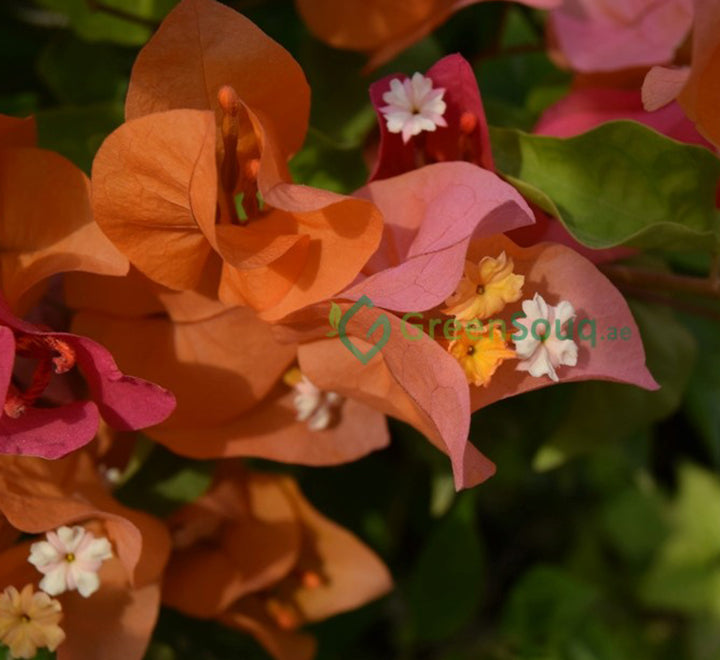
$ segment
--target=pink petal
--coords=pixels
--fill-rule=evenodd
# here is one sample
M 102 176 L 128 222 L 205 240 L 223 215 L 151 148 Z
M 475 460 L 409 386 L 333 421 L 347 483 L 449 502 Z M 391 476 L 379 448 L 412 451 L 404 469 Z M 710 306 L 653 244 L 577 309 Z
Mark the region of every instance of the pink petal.
M 13 371 L 15 356 L 15 342 L 13 332 L 8 328 L 0 325 L 0 401 L 4 404 L 7 394 Z
M 35 408 L 29 407 L 21 417 L 14 419 L 7 416 L 0 417 L 0 454 L 15 454 L 40 457 L 48 459 L 57 459 L 89 443 L 95 436 L 99 423 L 98 407 L 93 402 L 75 402 L 58 408 Z
M 336 391 L 407 422 L 426 435 L 433 444 L 450 456 L 457 488 L 472 487 L 493 475 L 496 467 L 467 441 L 470 419 L 468 386 L 459 364 L 436 342 L 426 337 L 415 341 L 405 338 L 399 318 L 380 309 L 360 308 L 347 324 L 348 336 L 360 351 L 367 351 L 371 346 L 366 337 L 369 330 L 379 316 L 387 316 L 390 327 L 389 339 L 379 354 L 363 365 L 338 338 L 320 340 L 302 345 L 299 352 L 300 366 L 309 379 L 322 389 Z M 308 337 L 313 335 L 310 324 L 305 326 Z M 325 313 L 318 327 L 327 321 Z
M 550 13 L 551 25 L 561 48 L 573 69 L 584 72 L 609 71 L 633 67 L 659 64 L 671 61 L 675 51 L 689 30 L 692 18 L 692 0 L 641 0 L 631 7 L 633 16 L 623 16 L 618 13 L 628 10 L 627 0 L 604 0 L 596 5 L 589 5 L 594 11 L 586 10 L 584 4 L 566 0 L 564 6 Z
M 399 311 L 420 311 L 439 305 L 451 294 L 462 274 L 467 246 L 471 236 L 487 236 L 533 223 L 533 217 L 529 208 L 517 191 L 494 174 L 471 164 L 455 162 L 434 164 L 387 180 L 373 182 L 357 192 L 356 196 L 371 200 L 385 216 L 385 228 L 381 245 L 366 267 L 365 272 L 368 276 L 344 291 L 338 296 L 355 300 L 366 294 L 378 307 Z
M 644 108 L 649 112 L 661 108 L 677 98 L 685 85 L 690 75 L 690 67 L 672 68 L 654 66 L 647 74 L 643 83 L 642 92 L 642 100 Z
M 77 361 L 83 372 L 90 388 L 93 399 L 96 403 L 104 420 L 114 428 L 121 430 L 133 430 L 152 426 L 165 420 L 175 408 L 175 398 L 170 392 L 159 386 L 139 378 L 124 375 L 118 368 L 109 351 L 90 339 L 68 334 L 59 335 L 75 350 Z
M 700 135 L 677 103 L 672 103 L 657 111 L 649 112 L 644 109 L 640 93 L 635 90 L 596 88 L 585 88 L 573 91 L 544 112 L 533 131 L 538 134 L 564 138 L 584 133 L 606 122 L 625 119 L 639 122 L 673 139 L 691 144 L 696 144 L 710 148 L 710 144 Z
M 577 331 L 589 336 L 590 325 L 580 329 L 577 322 L 585 319 L 594 320 L 596 329 L 596 346 L 591 346 L 591 341 L 579 341 L 578 364 L 574 367 L 559 367 L 558 372 L 561 382 L 588 380 L 606 380 L 631 384 L 653 391 L 659 387 L 645 365 L 645 354 L 639 330 L 623 297 L 610 281 L 590 262 L 572 250 L 562 245 L 544 244 L 525 249 L 517 247 L 504 237 L 497 237 L 491 240 L 474 243 L 470 251 L 477 256 L 488 253 L 494 254 L 503 249 L 514 259 L 517 271 L 526 273 L 524 289 L 526 298 L 537 292 L 550 304 L 555 305 L 564 300 L 570 301 L 577 312 L 576 324 Z M 506 361 L 498 370 L 487 388 L 471 387 L 472 409 L 476 410 L 504 398 L 553 384 L 547 377 L 535 378 L 525 372 L 515 371 L 513 361 Z M 629 339 L 601 340 L 611 327 L 616 329 L 629 328 Z M 503 317 L 511 318 L 512 314 L 521 310 L 520 301 L 503 310 Z

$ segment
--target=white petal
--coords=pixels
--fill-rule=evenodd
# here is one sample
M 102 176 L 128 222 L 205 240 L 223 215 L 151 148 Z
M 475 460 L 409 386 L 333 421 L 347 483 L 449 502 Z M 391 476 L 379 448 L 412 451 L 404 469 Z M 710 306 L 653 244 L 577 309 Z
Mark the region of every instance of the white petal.
M 544 345 L 540 345 L 531 358 L 520 362 L 517 366 L 517 370 L 522 371 L 528 371 L 534 377 L 540 377 L 547 374 L 552 380 L 557 382 L 558 378 L 551 362 L 549 354 Z
M 41 541 L 32 544 L 30 547 L 30 555 L 27 560 L 39 570 L 43 567 L 56 562 L 62 558 L 62 557 L 54 547 L 48 541 Z
M 67 590 L 67 564 L 62 564 L 56 569 L 45 574 L 45 575 L 39 584 L 40 589 L 47 593 L 48 595 L 53 596 L 63 593 Z
M 73 553 L 84 537 L 85 531 L 83 527 L 75 526 L 71 528 L 66 526 L 62 526 L 56 530 L 58 538 L 63 545 L 66 553 Z
M 80 594 L 84 597 L 88 597 L 98 590 L 100 583 L 97 573 L 88 571 L 76 571 L 74 575 L 77 589 Z
M 573 305 L 568 301 L 562 301 L 554 308 L 555 312 L 555 319 L 560 322 L 560 328 L 567 322 L 571 319 L 575 317 L 575 311 Z
M 94 539 L 77 557 L 77 560 L 84 561 L 102 561 L 110 558 L 113 556 L 112 547 L 108 539 L 104 537 Z
M 322 406 L 316 411 L 308 421 L 308 428 L 312 431 L 317 431 L 326 429 L 330 423 L 331 417 L 329 406 Z

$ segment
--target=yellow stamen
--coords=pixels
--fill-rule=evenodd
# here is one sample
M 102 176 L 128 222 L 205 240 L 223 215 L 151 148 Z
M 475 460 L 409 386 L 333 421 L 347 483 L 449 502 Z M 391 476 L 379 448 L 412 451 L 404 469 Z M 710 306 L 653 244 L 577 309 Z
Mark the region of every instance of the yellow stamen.
M 472 319 L 486 319 L 499 312 L 509 303 L 515 302 L 521 298 L 524 275 L 513 274 L 514 262 L 503 251 L 497 258 L 485 257 L 477 264 L 466 260 L 464 274 L 455 291 L 446 301 L 447 307 L 441 311 L 447 315 L 454 316 L 461 321 L 468 321 Z
M 291 367 L 283 376 L 283 381 L 288 387 L 293 387 L 299 383 L 302 379 L 302 373 L 298 367 Z
M 458 361 L 463 369 L 469 383 L 478 386 L 487 386 L 498 367 L 504 360 L 516 357 L 515 352 L 507 347 L 507 343 L 500 328 L 496 326 L 492 326 L 484 331 L 479 337 L 473 333 L 472 340 L 468 335 L 467 328 L 463 329 L 455 340 L 450 343 L 448 350 Z

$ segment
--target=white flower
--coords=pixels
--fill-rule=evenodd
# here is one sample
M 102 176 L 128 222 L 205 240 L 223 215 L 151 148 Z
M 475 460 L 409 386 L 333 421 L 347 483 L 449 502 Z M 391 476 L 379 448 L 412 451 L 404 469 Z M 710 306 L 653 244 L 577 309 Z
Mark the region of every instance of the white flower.
M 101 586 L 97 574 L 103 561 L 112 557 L 111 543 L 105 537 L 95 538 L 93 534 L 80 526 L 69 527 L 63 526 L 46 534 L 47 540 L 31 544 L 29 560 L 44 576 L 38 586 L 48 594 L 54 596 L 69 590 L 77 590 L 82 596 L 88 597 Z
M 514 340 L 517 356 L 521 361 L 517 366 L 517 370 L 528 371 L 534 378 L 546 375 L 556 382 L 559 380 L 555 369 L 561 365 L 575 366 L 577 362 L 578 346 L 571 337 L 572 330 L 563 326 L 575 317 L 575 310 L 570 302 L 564 300 L 557 306 L 548 305 L 542 297 L 536 293 L 533 299 L 523 301 L 522 306 L 526 318 L 515 320 L 516 325 L 521 326 L 526 330 L 523 338 Z
M 411 137 L 416 135 L 423 131 L 435 131 L 438 126 L 448 126 L 443 116 L 447 107 L 443 99 L 445 89 L 441 88 L 433 89 L 431 80 L 416 72 L 411 78 L 401 82 L 398 78 L 390 81 L 390 91 L 383 94 L 383 101 L 389 104 L 379 109 L 385 116 L 388 130 L 392 133 L 402 133 L 403 142 L 407 143 Z
M 303 376 L 294 386 L 295 393 L 293 401 L 297 413 L 295 418 L 299 421 L 307 421 L 308 428 L 313 431 L 324 430 L 332 423 L 335 411 L 342 403 L 343 397 L 335 392 L 325 392 L 316 387 L 310 380 Z

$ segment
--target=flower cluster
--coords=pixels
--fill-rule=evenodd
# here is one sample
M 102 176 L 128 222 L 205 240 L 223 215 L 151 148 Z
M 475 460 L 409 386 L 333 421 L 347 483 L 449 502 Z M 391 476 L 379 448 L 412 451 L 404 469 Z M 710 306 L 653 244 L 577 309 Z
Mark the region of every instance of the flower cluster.
M 392 74 L 372 83 L 369 96 L 379 126 L 366 152 L 371 172 L 363 187 L 338 193 L 295 182 L 288 162 L 303 146 L 310 114 L 310 89 L 298 62 L 247 18 L 215 0 L 180 0 L 143 48 L 131 73 L 123 122 L 103 140 L 94 158 L 90 179 L 64 157 L 35 146 L 35 120 L 0 116 L 0 395 L 0 641 L 14 658 L 32 658 L 44 647 L 63 659 L 141 660 L 162 606 L 248 632 L 277 660 L 312 659 L 316 641 L 303 627 L 377 599 L 392 589 L 392 577 L 374 549 L 314 509 L 295 479 L 249 461 L 259 459 L 298 466 L 334 466 L 358 459 L 389 444 L 388 416 L 410 425 L 448 456 L 456 490 L 473 487 L 493 476 L 497 466 L 469 438 L 471 414 L 497 401 L 559 383 L 602 379 L 653 390 L 659 387 L 646 365 L 642 336 L 624 296 L 597 266 L 633 251 L 615 244 L 593 251 L 559 222 L 564 208 L 498 166 L 474 70 L 460 55 L 446 55 L 424 73 Z M 623 3 L 526 0 L 522 4 L 549 11 L 550 56 L 579 77 L 572 92 L 545 110 L 535 129 L 538 134 L 568 138 L 613 118 L 635 119 L 677 140 L 709 147 L 718 143 L 717 94 L 707 92 L 706 77 L 719 68 L 702 15 L 689 0 Z M 311 31 L 334 46 L 365 51 L 378 65 L 469 2 L 364 3 L 296 1 Z M 170 456 L 186 465 L 211 465 L 205 487 L 156 510 L 132 495 L 134 479 L 151 471 L 153 456 Z M 573 321 L 582 316 L 602 327 L 628 328 L 627 341 L 588 346 L 572 335 Z M 649 72 L 644 88 L 595 88 L 582 77 L 642 66 Z M 406 314 L 452 328 L 454 336 L 411 341 L 401 329 Z M 667 68 L 694 23 L 693 60 L 689 69 Z M 380 348 L 368 361 L 358 360 L 348 343 L 367 354 L 376 343 L 379 324 L 387 330 Z

